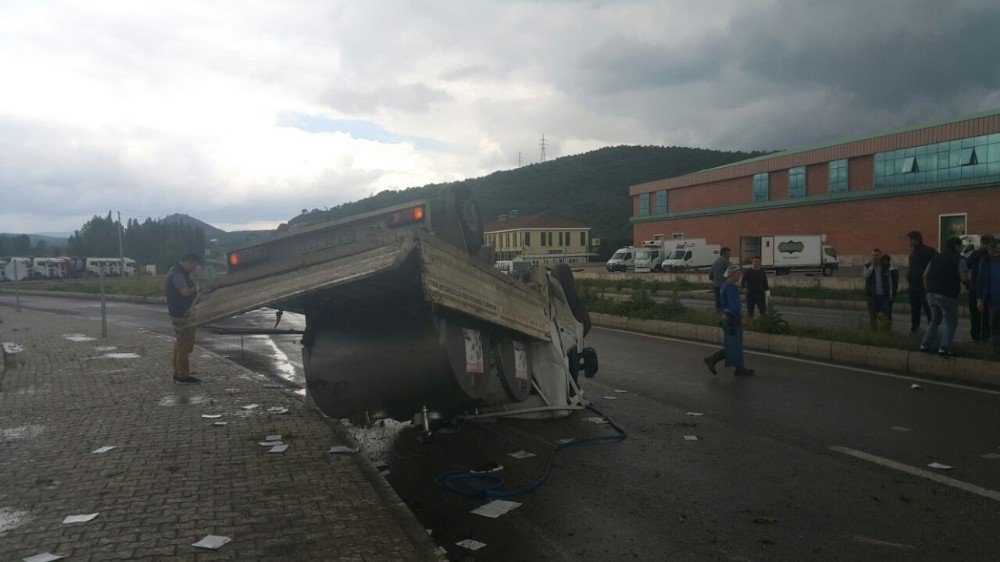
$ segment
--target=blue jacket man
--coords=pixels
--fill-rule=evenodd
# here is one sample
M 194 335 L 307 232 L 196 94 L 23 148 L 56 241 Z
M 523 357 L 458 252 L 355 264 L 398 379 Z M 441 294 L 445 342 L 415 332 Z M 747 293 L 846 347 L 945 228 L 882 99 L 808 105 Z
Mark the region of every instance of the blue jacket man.
M 725 358 L 725 367 L 735 367 L 734 376 L 750 376 L 754 374 L 753 370 L 746 368 L 744 360 L 743 347 L 742 306 L 739 287 L 742 270 L 738 265 L 730 265 L 725 272 L 725 280 L 719 290 L 719 304 L 722 310 L 720 324 L 724 333 L 724 347 L 703 360 L 711 373 L 717 375 L 716 364 Z
M 195 329 L 178 327 L 192 305 L 198 292 L 197 286 L 190 276 L 201 262 L 196 254 L 190 253 L 185 255 L 168 271 L 165 281 L 165 292 L 170 319 L 175 328 L 175 341 L 172 358 L 173 376 L 175 382 L 182 383 L 194 383 L 201 382 L 197 378 L 190 375 L 189 355 L 193 349 L 195 341 Z
M 989 249 L 989 257 L 983 257 L 979 263 L 976 290 L 978 297 L 978 308 L 983 317 L 983 331 L 980 341 L 985 341 L 992 331 L 992 342 L 995 350 L 1000 350 L 1000 241 L 993 241 Z M 985 319 L 989 317 L 989 324 L 986 323 Z

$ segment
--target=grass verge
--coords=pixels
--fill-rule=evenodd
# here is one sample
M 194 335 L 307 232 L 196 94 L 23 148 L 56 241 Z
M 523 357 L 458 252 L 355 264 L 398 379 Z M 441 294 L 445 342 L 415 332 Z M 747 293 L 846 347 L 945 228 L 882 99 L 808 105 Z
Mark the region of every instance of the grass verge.
M 107 278 L 103 279 L 106 294 L 124 295 L 148 297 L 164 297 L 164 276 L 138 276 L 138 277 L 116 278 Z M 3 289 L 82 293 L 99 294 L 102 278 L 84 278 L 82 279 L 66 279 L 46 281 L 33 281 L 13 283 L 7 283 L 0 285 Z

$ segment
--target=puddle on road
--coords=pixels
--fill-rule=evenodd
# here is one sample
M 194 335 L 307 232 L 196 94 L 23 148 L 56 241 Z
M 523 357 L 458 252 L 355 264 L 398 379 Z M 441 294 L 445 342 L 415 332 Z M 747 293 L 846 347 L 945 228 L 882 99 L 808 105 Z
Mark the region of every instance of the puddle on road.
M 29 512 L 6 507 L 0 507 L 0 536 L 8 531 L 16 528 L 28 522 L 31 518 Z
M 4 442 L 23 441 L 33 439 L 42 433 L 45 427 L 41 425 L 25 425 L 17 427 L 0 429 L 0 442 Z
M 161 397 L 157 403 L 160 406 L 193 405 L 203 405 L 208 404 L 212 401 L 205 395 L 197 395 L 191 396 L 182 392 L 176 395 L 169 395 Z

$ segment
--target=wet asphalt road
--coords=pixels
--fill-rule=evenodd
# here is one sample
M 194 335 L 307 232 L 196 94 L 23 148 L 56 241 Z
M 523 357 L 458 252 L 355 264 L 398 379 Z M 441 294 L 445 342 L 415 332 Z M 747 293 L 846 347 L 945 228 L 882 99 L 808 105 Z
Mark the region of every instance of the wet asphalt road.
M 527 485 L 541 474 L 556 439 L 611 434 L 610 428 L 585 421 L 592 413 L 579 413 L 562 420 L 459 423 L 455 433 L 441 433 L 420 444 L 413 429 L 394 423 L 354 431 L 368 453 L 389 463 L 388 481 L 453 557 L 466 553 L 453 543 L 470 537 L 489 545 L 474 554 L 476 560 L 842 559 L 995 559 L 1000 529 L 1000 459 L 981 456 L 1000 453 L 1000 392 L 753 353 L 747 357 L 758 377 L 710 376 L 699 359 L 712 350 L 702 345 L 595 328 L 588 341 L 600 353 L 601 373 L 583 384 L 594 405 L 629 433 L 626 441 L 571 448 L 557 454 L 547 481 L 536 491 L 513 499 L 524 504 L 504 517 L 489 519 L 467 513 L 484 502 L 435 488 L 434 477 L 444 470 L 475 468 L 493 462 L 504 465 L 508 488 Z M 291 382 L 302 379 L 295 336 L 243 338 L 199 333 L 199 344 Z M 172 333 L 161 306 L 109 303 L 110 329 L 139 326 L 162 333 Z M 94 301 L 22 297 L 22 306 L 99 317 Z M 254 325 L 273 326 L 273 315 L 259 312 L 239 320 Z M 506 455 L 521 449 L 539 455 L 519 461 Z M 953 466 L 949 471 L 926 467 L 931 461 Z M 0 307 L 13 303 L 10 295 L 0 295 Z M 281 326 L 292 327 L 296 319 L 287 315 Z M 922 474 L 952 479 L 933 481 Z M 918 381 L 925 390 L 910 389 Z

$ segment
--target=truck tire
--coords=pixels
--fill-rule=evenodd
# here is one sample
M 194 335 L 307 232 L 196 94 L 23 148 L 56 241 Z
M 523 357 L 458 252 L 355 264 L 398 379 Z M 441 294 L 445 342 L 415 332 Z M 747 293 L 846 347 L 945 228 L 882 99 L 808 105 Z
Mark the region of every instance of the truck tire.
M 585 335 L 590 331 L 592 324 L 588 312 L 581 302 L 575 289 L 575 282 L 571 268 L 566 264 L 561 263 L 554 266 L 551 271 L 552 276 L 560 283 L 566 296 L 567 303 L 573 315 L 583 326 Z
M 822 275 L 828 277 L 832 276 L 833 272 L 833 268 L 832 268 L 828 266 L 824 266 L 822 270 Z
M 447 242 L 471 254 L 476 254 L 483 245 L 483 228 L 479 210 L 470 188 L 464 182 L 453 186 L 449 186 L 430 199 L 430 214 L 431 228 L 436 235 Z

